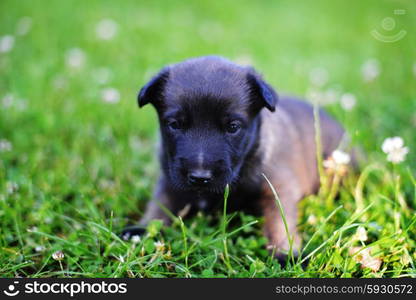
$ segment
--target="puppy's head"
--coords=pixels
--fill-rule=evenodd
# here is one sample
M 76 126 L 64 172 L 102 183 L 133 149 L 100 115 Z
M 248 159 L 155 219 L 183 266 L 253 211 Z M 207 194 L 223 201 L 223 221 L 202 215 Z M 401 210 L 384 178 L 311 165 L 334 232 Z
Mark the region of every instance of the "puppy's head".
M 223 193 L 225 185 L 235 183 L 238 179 L 241 168 L 247 155 L 256 144 L 259 126 L 258 113 L 264 107 L 272 111 L 276 108 L 277 96 L 273 89 L 251 68 L 239 66 L 219 57 L 202 57 L 189 60 L 164 68 L 139 91 L 138 102 L 140 108 L 150 102 L 156 109 L 159 117 L 162 140 L 161 159 L 163 169 L 167 178 L 173 186 L 180 189 Z

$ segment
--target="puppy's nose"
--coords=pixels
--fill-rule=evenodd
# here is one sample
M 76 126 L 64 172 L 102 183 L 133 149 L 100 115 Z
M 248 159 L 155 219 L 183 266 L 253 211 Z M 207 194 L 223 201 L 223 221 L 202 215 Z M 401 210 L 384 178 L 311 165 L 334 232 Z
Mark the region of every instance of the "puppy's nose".
M 209 170 L 199 169 L 197 170 L 193 170 L 189 172 L 188 176 L 188 180 L 190 184 L 197 185 L 205 185 L 209 183 L 212 179 L 212 172 Z

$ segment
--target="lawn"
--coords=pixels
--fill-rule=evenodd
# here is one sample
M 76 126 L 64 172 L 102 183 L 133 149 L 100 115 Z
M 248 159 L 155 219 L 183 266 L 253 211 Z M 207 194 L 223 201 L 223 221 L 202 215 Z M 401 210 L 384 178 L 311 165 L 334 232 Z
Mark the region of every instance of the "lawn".
M 299 277 L 416 277 L 416 37 L 416 3 L 412 1 L 186 1 L 56 1 L 2 0 L 0 4 L 0 277 Z M 304 248 L 300 256 L 281 266 L 265 249 L 266 241 L 261 232 L 262 219 L 241 213 L 228 214 L 224 219 L 221 212 L 176 221 L 168 229 L 155 222 L 149 225 L 148 234 L 131 242 L 117 236 L 124 226 L 139 219 L 151 194 L 159 169 L 155 154 L 157 135 L 156 115 L 151 107 L 137 109 L 136 96 L 139 89 L 161 66 L 188 58 L 208 54 L 219 54 L 237 62 L 253 64 L 278 91 L 316 100 L 347 128 L 354 145 L 359 145 L 365 154 L 360 171 L 346 176 L 341 186 L 336 185 L 330 190 L 323 188 L 318 195 L 306 197 L 300 206 L 299 227 L 302 233 Z M 402 163 L 391 163 L 382 149 L 383 140 L 400 135 L 409 152 Z M 404 31 L 406 35 L 387 43 L 374 36 L 373 30 L 388 36 Z

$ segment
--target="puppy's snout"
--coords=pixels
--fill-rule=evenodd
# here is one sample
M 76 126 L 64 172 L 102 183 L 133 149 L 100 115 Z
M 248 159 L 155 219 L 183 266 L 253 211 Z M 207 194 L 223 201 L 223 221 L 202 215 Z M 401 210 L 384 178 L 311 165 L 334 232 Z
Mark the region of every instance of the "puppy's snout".
M 188 182 L 193 185 L 201 186 L 206 185 L 212 181 L 213 175 L 211 171 L 210 170 L 202 169 L 195 169 L 197 170 L 193 170 L 189 171 L 188 176 Z

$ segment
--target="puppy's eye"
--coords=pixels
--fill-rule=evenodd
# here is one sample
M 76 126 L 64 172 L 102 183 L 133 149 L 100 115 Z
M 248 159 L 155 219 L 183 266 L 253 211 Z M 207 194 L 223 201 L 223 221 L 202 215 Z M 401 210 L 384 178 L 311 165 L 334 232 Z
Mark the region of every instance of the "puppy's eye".
M 181 127 L 180 123 L 176 120 L 168 120 L 167 122 L 167 126 L 172 130 L 177 130 L 181 128 Z
M 233 134 L 237 133 L 241 128 L 241 123 L 238 121 L 232 121 L 230 122 L 229 122 L 226 129 L 228 133 Z

